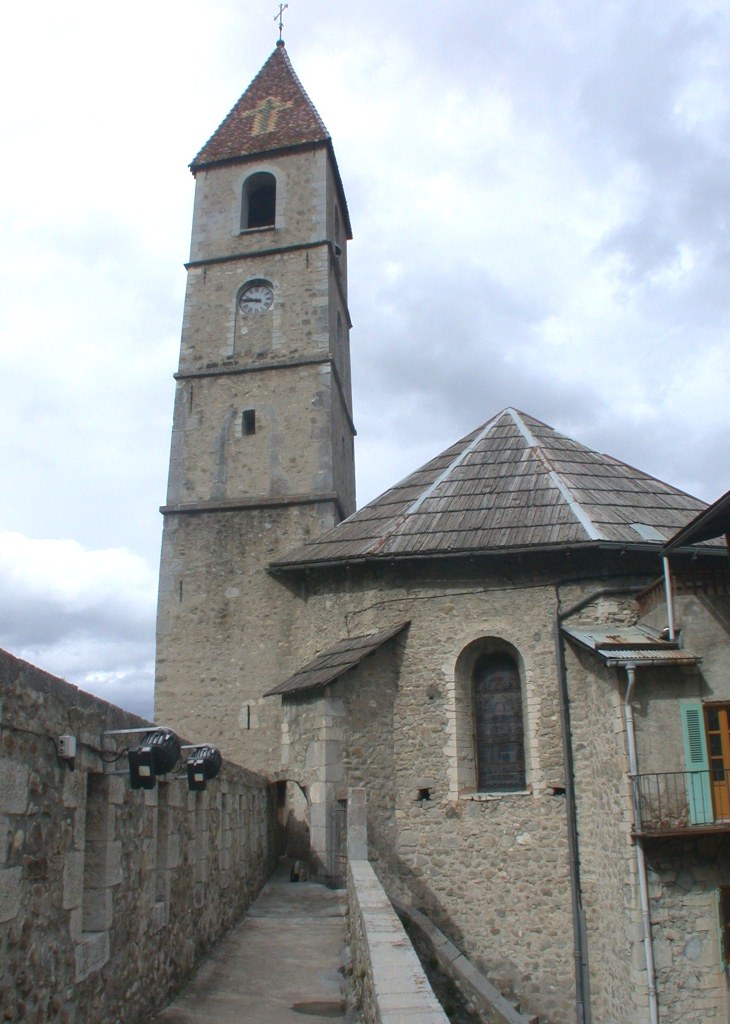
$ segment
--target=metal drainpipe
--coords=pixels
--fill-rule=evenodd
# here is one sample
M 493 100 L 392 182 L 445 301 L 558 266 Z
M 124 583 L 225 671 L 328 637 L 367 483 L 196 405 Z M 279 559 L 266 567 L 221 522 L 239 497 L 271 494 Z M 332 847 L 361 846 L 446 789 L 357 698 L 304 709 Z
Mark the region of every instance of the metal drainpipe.
M 663 565 L 665 589 L 665 595 L 668 619 L 669 641 L 675 641 L 675 626 L 673 600 L 670 566 L 668 556 L 663 556 Z
M 556 614 L 555 629 L 556 656 L 558 668 L 559 699 L 562 745 L 565 769 L 567 830 L 574 939 L 574 951 L 576 990 L 576 1024 L 591 1024 L 592 1018 L 589 983 L 588 948 L 580 875 L 579 843 L 570 715 L 570 703 L 562 631 L 562 622 L 601 596 L 624 596 L 641 591 L 639 586 L 600 588 L 582 597 L 566 609 Z M 561 580 L 555 588 L 560 606 L 559 587 L 573 581 Z
M 652 937 L 646 868 L 642 840 L 637 836 L 635 843 L 643 932 L 649 1002 L 650 1024 L 659 1024 L 655 968 Z M 625 665 L 627 676 L 627 686 L 624 704 L 624 710 L 627 732 L 627 739 L 635 825 L 640 823 L 636 784 L 635 780 L 638 774 L 638 767 L 633 710 L 631 702 L 636 681 L 636 666 L 632 664 Z
M 559 615 L 556 624 L 556 650 L 558 663 L 559 697 L 562 748 L 565 768 L 566 807 L 569 871 L 572 898 L 571 903 L 573 923 L 574 948 L 573 952 L 576 990 L 576 1024 L 592 1024 L 585 926 L 585 917 L 582 902 L 576 804 L 568 686 L 561 630 L 561 620 Z

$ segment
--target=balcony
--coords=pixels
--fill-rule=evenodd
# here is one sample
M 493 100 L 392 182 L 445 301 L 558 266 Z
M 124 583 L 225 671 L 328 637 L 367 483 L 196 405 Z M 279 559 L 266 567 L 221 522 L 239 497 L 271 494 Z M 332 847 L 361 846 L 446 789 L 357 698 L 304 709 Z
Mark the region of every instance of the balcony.
M 687 772 L 669 772 L 642 774 L 631 778 L 634 804 L 634 835 L 645 837 L 685 837 L 730 832 L 730 773 L 716 769 Z

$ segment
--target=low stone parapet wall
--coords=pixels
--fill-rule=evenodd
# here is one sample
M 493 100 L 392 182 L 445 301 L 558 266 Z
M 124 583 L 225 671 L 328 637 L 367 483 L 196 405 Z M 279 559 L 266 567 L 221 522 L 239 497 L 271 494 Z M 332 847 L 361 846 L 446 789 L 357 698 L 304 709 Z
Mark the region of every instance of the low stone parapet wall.
M 433 992 L 416 953 L 370 864 L 366 861 L 350 861 L 348 871 L 348 900 L 350 920 L 350 945 L 353 988 L 365 1024 L 404 1024 L 411 1021 L 415 1024 L 448 1024 L 448 1019 Z
M 353 993 L 366 1024 L 448 1024 L 448 1019 L 433 992 L 416 953 L 400 921 L 367 858 L 366 792 L 361 788 L 352 788 L 348 795 L 348 833 L 347 837 L 349 932 Z
M 274 794 L 266 780 L 227 762 L 205 791 L 189 792 L 186 777 L 164 776 L 152 790 L 131 790 L 123 747 L 140 741 L 136 734 L 102 741 L 102 732 L 140 728 L 150 724 L 0 651 L 0 1004 L 6 1021 L 42 1021 L 47 1024 L 138 1024 L 165 1005 L 219 936 L 240 918 L 274 868 L 276 843 Z M 77 745 L 75 765 L 59 756 L 59 737 L 72 735 Z
M 427 917 L 409 905 L 397 899 L 391 900 L 399 916 L 418 930 L 425 944 L 428 955 L 434 959 L 445 976 L 454 983 L 466 1001 L 467 1007 L 477 1013 L 480 1019 L 491 1024 L 538 1024 L 538 1018 L 533 1015 L 526 1015 L 520 1012 L 519 1007 L 505 998 L 497 987 L 493 985 Z

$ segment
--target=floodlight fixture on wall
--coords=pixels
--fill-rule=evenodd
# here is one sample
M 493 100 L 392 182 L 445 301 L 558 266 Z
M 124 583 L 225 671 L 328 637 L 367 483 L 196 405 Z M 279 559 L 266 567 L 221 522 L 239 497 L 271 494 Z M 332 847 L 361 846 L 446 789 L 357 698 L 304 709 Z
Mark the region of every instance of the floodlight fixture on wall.
M 127 755 L 131 789 L 154 789 L 157 776 L 168 774 L 181 763 L 182 751 L 189 752 L 185 763 L 186 775 L 176 774 L 171 779 L 178 780 L 187 777 L 189 790 L 193 791 L 206 789 L 207 782 L 218 775 L 222 766 L 222 757 L 218 749 L 211 743 L 203 742 L 182 745 L 178 737 L 171 729 L 160 726 L 149 726 L 140 728 L 112 730 L 101 733 L 102 757 L 106 765 L 114 764 Z M 116 752 L 105 747 L 105 738 L 138 735 L 142 738 L 137 745 Z
M 154 790 L 157 776 L 166 774 L 173 769 L 180 759 L 180 741 L 172 730 L 159 728 L 146 732 L 138 746 L 129 746 L 129 782 L 134 790 Z
M 202 744 L 183 748 L 192 750 L 186 762 L 188 785 L 189 791 L 200 791 L 205 790 L 208 780 L 215 778 L 221 770 L 222 764 L 222 756 L 216 747 L 210 744 Z
M 158 728 L 147 733 L 138 746 L 130 748 L 128 752 L 130 783 L 132 789 L 154 789 L 156 782 L 156 777 L 170 772 L 180 760 L 181 752 L 181 742 L 172 730 L 165 728 Z

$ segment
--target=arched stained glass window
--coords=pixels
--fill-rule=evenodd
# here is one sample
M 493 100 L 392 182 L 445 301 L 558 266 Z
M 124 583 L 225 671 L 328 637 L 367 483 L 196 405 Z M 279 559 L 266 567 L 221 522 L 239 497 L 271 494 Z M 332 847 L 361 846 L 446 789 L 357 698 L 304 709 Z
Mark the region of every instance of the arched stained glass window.
M 478 790 L 484 792 L 500 792 L 525 790 L 526 781 L 521 687 L 518 667 L 513 657 L 504 652 L 481 654 L 473 666 L 473 697 Z

